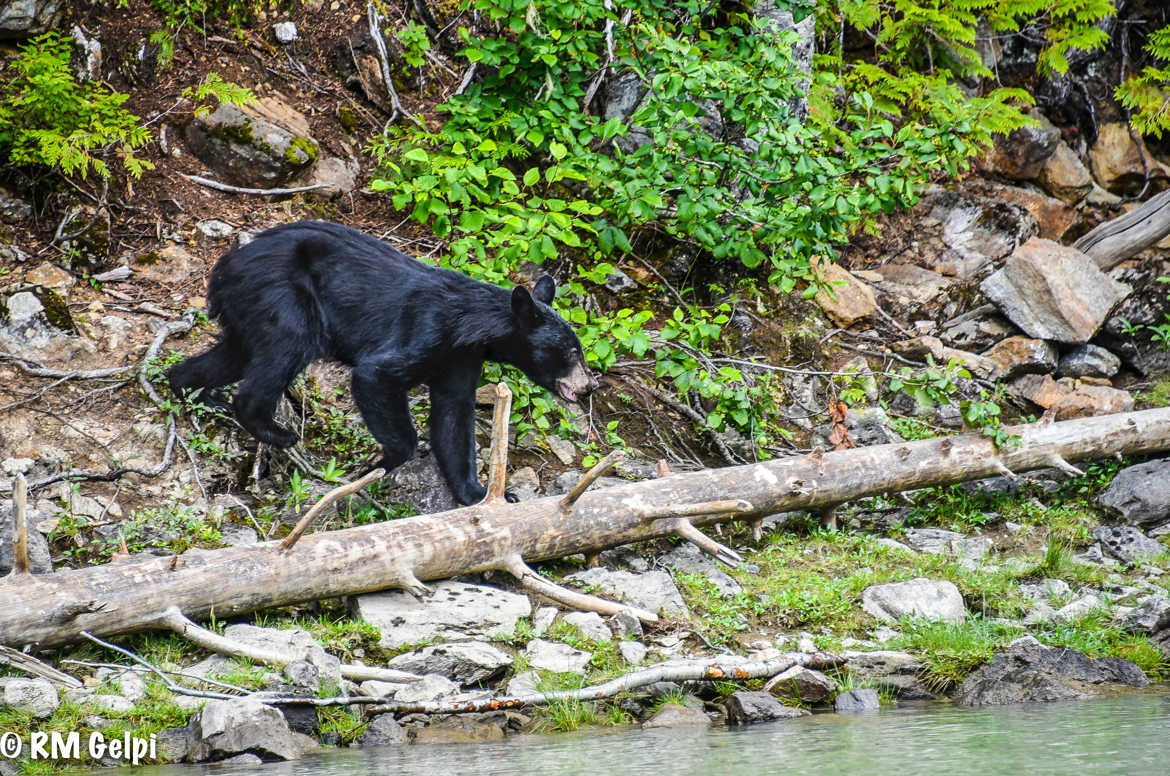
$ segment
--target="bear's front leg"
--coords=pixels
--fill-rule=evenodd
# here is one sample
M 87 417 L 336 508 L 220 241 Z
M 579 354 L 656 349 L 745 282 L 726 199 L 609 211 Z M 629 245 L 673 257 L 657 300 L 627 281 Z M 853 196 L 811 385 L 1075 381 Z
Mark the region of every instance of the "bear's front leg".
M 430 443 L 438 465 L 455 499 L 464 506 L 481 502 L 487 493 L 486 487 L 480 484 L 476 476 L 475 391 L 482 365 L 472 368 L 454 368 L 446 374 L 429 382 L 431 407 L 429 419 Z M 514 494 L 506 494 L 508 502 L 519 501 Z
M 383 447 L 383 458 L 375 468 L 383 468 L 387 473 L 409 460 L 415 454 L 417 447 L 417 435 L 410 415 L 407 391 L 379 380 L 378 368 L 362 366 L 353 370 L 352 385 L 354 399 L 370 432 Z

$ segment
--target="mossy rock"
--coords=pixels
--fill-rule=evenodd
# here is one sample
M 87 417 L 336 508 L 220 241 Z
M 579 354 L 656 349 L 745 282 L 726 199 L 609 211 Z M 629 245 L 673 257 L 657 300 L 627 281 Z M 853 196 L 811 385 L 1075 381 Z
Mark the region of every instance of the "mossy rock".
M 266 98 L 242 107 L 224 103 L 206 116 L 197 116 L 185 127 L 184 135 L 191 152 L 230 183 L 246 187 L 267 188 L 284 186 L 314 163 L 320 155 L 319 144 L 310 136 L 308 123 L 304 116 L 289 106 L 273 98 Z

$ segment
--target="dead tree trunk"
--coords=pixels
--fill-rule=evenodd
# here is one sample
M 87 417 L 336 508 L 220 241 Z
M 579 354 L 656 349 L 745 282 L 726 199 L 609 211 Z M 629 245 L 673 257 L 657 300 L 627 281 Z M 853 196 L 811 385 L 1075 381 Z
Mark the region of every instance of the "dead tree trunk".
M 670 475 L 654 480 L 514 504 L 490 499 L 479 505 L 356 528 L 307 535 L 285 550 L 278 541 L 212 551 L 194 551 L 168 558 L 152 557 L 40 576 L 17 572 L 0 582 L 0 643 L 14 647 L 59 645 L 77 639 L 83 630 L 100 635 L 167 627 L 167 612 L 174 606 L 190 617 L 228 617 L 273 606 L 397 587 L 425 591 L 421 582 L 485 569 L 506 569 L 539 593 L 577 605 L 589 597 L 560 588 L 536 574 L 524 562 L 549 559 L 667 535 L 678 535 L 723 558 L 735 559 L 735 553 L 702 534 L 696 526 L 734 518 L 752 521 L 774 512 L 820 509 L 862 497 L 1054 466 L 1075 471 L 1067 461 L 1155 452 L 1170 448 L 1170 408 L 1059 422 L 1015 427 L 1021 443 L 998 451 L 986 437 L 976 434 L 813 454 L 749 465 Z
M 1100 269 L 1107 270 L 1124 260 L 1157 243 L 1170 233 L 1170 190 L 1153 197 L 1138 207 L 1121 216 L 1101 224 L 1077 240 L 1072 246 L 1092 257 Z

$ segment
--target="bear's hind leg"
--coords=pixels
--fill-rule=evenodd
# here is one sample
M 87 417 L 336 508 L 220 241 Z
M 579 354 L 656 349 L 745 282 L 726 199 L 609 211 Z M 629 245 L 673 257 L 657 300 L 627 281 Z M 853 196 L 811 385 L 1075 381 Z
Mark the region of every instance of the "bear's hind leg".
M 276 337 L 252 345 L 251 357 L 238 388 L 233 402 L 236 418 L 247 431 L 261 441 L 282 448 L 290 447 L 298 441 L 299 435 L 277 423 L 273 417 L 281 398 L 294 379 L 314 358 L 312 351 L 301 338 L 291 335 L 282 338 Z
M 354 370 L 352 379 L 353 397 L 370 432 L 383 447 L 383 459 L 376 465 L 389 472 L 414 456 L 417 448 L 417 435 L 410 415 L 406 390 L 388 387 L 377 379 L 377 369 L 363 366 Z
M 220 392 L 213 390 L 237 381 L 242 377 L 247 357 L 230 336 L 226 336 L 202 354 L 188 358 L 171 368 L 168 373 L 168 382 L 173 393 L 179 397 L 185 397 L 193 391 L 200 390 L 204 391 L 198 398 L 201 403 L 213 409 L 230 410 L 230 405 Z

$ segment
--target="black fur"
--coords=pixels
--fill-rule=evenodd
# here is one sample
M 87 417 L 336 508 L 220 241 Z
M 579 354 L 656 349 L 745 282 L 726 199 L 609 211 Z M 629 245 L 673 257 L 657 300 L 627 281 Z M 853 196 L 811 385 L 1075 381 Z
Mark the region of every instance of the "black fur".
M 416 451 L 417 438 L 408 409 L 406 392 L 423 382 L 430 387 L 430 441 L 439 466 L 455 498 L 464 505 L 480 501 L 487 490 L 475 478 L 474 394 L 485 359 L 516 365 L 536 384 L 557 392 L 557 382 L 585 367 L 580 342 L 570 327 L 549 305 L 556 289 L 551 278 L 541 277 L 532 295 L 523 286 L 508 290 L 425 264 L 364 233 L 331 222 L 303 221 L 266 230 L 245 246 L 226 253 L 215 266 L 209 284 L 208 311 L 220 324 L 221 340 L 210 349 L 175 366 L 169 373 L 171 388 L 180 395 L 198 388 L 209 390 L 239 381 L 233 405 L 238 422 L 258 439 L 278 447 L 291 446 L 299 437 L 273 420 L 278 401 L 295 377 L 314 360 L 329 358 L 351 366 L 353 397 L 368 427 L 383 448 L 382 466 L 389 470 L 410 459 Z M 591 375 L 580 395 L 597 386 Z

